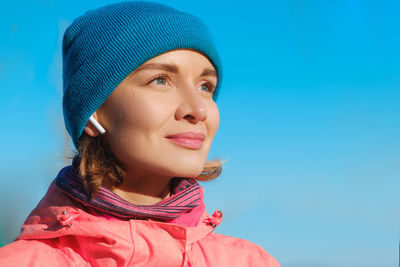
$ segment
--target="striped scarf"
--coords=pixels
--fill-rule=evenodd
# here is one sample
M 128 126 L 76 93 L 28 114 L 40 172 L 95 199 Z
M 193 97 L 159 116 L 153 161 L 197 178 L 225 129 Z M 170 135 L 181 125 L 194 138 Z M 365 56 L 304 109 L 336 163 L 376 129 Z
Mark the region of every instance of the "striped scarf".
M 96 197 L 90 200 L 85 190 L 80 176 L 72 166 L 67 166 L 60 171 L 56 179 L 56 185 L 72 198 L 80 202 L 84 205 L 114 216 L 121 219 L 152 219 L 160 221 L 171 221 L 186 213 L 190 212 L 197 207 L 203 206 L 203 199 L 202 188 L 195 180 L 186 178 L 175 178 L 171 180 L 171 196 L 158 203 L 151 205 L 136 205 L 126 201 L 111 191 L 103 187 L 100 187 Z

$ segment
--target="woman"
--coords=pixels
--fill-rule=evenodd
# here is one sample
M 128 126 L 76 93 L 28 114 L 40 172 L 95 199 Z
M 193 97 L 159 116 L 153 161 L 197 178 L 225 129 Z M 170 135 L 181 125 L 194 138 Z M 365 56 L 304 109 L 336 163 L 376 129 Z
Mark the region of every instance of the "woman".
M 209 180 L 217 177 L 221 171 L 220 161 L 206 162 L 207 155 L 219 123 L 218 109 L 215 102 L 221 80 L 221 65 L 210 33 L 198 18 L 160 4 L 140 2 L 124 2 L 89 11 L 75 20 L 65 33 L 63 43 L 63 71 L 64 89 L 63 104 L 65 124 L 78 152 L 71 165 L 62 169 L 39 204 L 27 218 L 16 241 L 0 249 L 0 266 L 279 266 L 276 260 L 258 246 L 248 241 L 213 233 L 214 228 L 222 221 L 222 213 L 217 211 L 210 217 L 205 211 L 202 188 L 195 180 Z

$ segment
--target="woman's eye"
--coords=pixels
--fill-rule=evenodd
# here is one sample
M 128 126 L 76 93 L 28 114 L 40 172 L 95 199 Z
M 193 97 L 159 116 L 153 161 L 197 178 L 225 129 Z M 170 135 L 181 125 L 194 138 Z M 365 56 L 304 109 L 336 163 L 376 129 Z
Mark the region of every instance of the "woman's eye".
M 205 83 L 200 86 L 200 88 L 202 91 L 211 92 L 212 94 L 213 90 L 214 92 L 215 86 L 209 82 Z
M 159 78 L 155 78 L 152 82 L 153 83 L 161 85 L 166 85 L 167 83 L 166 79 L 162 77 L 157 77 Z

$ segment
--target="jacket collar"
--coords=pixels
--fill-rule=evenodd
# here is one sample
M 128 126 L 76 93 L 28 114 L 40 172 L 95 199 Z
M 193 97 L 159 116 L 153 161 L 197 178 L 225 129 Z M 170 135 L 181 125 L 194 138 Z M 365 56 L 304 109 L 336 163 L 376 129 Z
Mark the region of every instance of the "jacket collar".
M 216 211 L 211 217 L 204 211 L 201 215 L 196 226 L 190 227 L 170 223 L 151 220 L 121 220 L 92 214 L 87 211 L 85 206 L 69 197 L 53 182 L 50 186 L 47 193 L 28 217 L 22 227 L 21 233 L 17 239 L 48 239 L 71 235 L 109 239 L 118 238 L 118 234 L 125 235 L 127 234 L 120 231 L 130 225 L 142 229 L 157 229 L 157 231 L 164 231 L 172 237 L 186 240 L 186 245 L 189 245 L 199 240 L 213 231 L 217 225 L 221 222 L 222 214 Z
M 56 177 L 56 185 L 70 197 L 79 202 L 88 208 L 96 210 L 101 213 L 110 215 L 117 218 L 125 220 L 130 219 L 150 219 L 159 221 L 170 222 L 177 219 L 182 216 L 187 218 L 181 222 L 190 223 L 185 225 L 194 226 L 197 222 L 199 217 L 204 210 L 203 197 L 203 189 L 194 179 L 184 178 L 173 178 L 170 183 L 171 196 L 153 205 L 135 205 L 125 200 L 107 188 L 100 186 L 96 196 L 91 198 L 85 189 L 80 175 L 76 169 L 77 161 L 74 159 L 73 165 L 63 168 Z M 188 214 L 192 217 L 192 221 L 188 218 Z

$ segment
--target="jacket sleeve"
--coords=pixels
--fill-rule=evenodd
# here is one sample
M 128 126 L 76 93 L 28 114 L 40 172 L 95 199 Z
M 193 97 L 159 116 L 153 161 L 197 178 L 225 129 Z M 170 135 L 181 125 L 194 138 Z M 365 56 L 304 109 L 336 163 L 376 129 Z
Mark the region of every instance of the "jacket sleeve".
M 281 267 L 281 266 L 278 261 L 262 248 L 259 246 L 251 242 L 251 246 L 248 246 L 248 252 L 247 250 L 248 255 L 246 259 L 246 266 L 252 266 L 259 267 L 257 266 L 274 267 Z
M 261 256 L 260 259 L 259 265 L 257 263 L 253 265 L 255 266 L 266 266 L 277 267 L 281 267 L 281 266 L 277 260 L 269 254 L 267 252 L 263 251 Z
M 199 262 L 199 266 L 221 266 L 240 267 L 244 266 L 253 267 L 281 267 L 277 260 L 273 257 L 261 247 L 249 241 L 242 239 L 216 233 L 212 233 L 196 243 L 192 248 L 194 254 L 199 255 L 196 260 Z M 201 261 L 205 258 L 204 262 Z
M 19 267 L 34 267 L 61 266 L 65 267 L 74 266 L 90 266 L 81 256 L 71 249 L 61 250 L 56 247 L 56 240 L 19 240 L 0 248 L 0 266 Z

